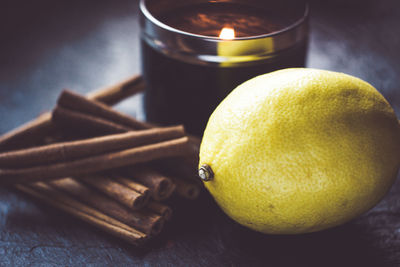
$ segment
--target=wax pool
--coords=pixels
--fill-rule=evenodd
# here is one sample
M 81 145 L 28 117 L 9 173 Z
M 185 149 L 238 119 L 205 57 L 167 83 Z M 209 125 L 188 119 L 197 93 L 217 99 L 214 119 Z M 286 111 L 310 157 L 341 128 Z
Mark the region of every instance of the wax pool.
M 240 4 L 224 3 L 205 3 L 201 4 L 186 6 L 164 14 L 159 19 L 174 28 L 187 32 L 200 35 L 218 37 L 222 28 L 225 27 L 233 28 L 237 37 L 245 37 L 256 36 L 278 31 L 288 26 L 294 22 L 293 17 L 289 13 L 284 16 L 271 10 L 264 10 L 253 7 Z

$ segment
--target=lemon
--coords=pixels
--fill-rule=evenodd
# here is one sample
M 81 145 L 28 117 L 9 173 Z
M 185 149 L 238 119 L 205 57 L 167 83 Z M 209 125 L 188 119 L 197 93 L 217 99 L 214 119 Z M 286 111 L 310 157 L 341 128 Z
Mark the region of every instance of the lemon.
M 370 209 L 380 201 L 395 180 L 400 164 L 400 125 L 391 106 L 373 86 L 357 78 L 341 73 L 312 69 L 297 68 L 281 70 L 254 78 L 237 87 L 223 100 L 210 117 L 201 144 L 199 166 L 207 165 L 200 170 L 200 177 L 213 179 L 204 184 L 219 205 L 229 216 L 241 224 L 257 231 L 273 234 L 293 234 L 317 231 L 338 225 L 350 220 Z

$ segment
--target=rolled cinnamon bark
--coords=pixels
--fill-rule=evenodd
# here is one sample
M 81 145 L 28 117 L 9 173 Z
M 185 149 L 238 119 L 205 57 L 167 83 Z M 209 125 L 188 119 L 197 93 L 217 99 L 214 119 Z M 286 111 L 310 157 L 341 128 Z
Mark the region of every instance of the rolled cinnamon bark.
M 147 192 L 149 195 L 150 197 L 150 193 L 149 188 L 128 178 L 119 176 L 112 178 L 117 182 L 140 193 Z
M 165 157 L 169 157 L 179 155 L 184 155 L 188 153 L 188 138 L 185 137 L 175 139 L 128 149 L 85 158 L 72 161 L 34 167 L 30 168 L 14 169 L 0 169 L 0 183 L 22 183 L 38 181 L 54 178 L 58 178 L 70 176 L 78 176 L 95 172 L 98 172 L 133 164 L 145 162 Z
M 55 130 L 51 121 L 52 114 L 48 112 L 41 115 L 27 123 L 7 133 L 0 137 L 0 151 L 7 151 L 13 149 L 24 148 L 41 143 L 44 137 L 49 136 Z M 132 95 L 144 90 L 145 86 L 144 82 L 141 76 L 136 75 L 129 78 L 124 81 L 106 88 L 93 92 L 88 95 L 88 98 L 102 102 L 111 105 L 115 104 L 124 99 Z
M 122 126 L 124 126 L 132 130 L 144 129 L 148 129 L 152 127 L 152 126 L 144 122 L 139 121 L 130 116 L 124 114 L 120 112 L 114 110 L 110 107 L 98 101 L 92 100 L 73 92 L 68 90 L 64 90 L 58 99 L 58 106 L 59 106 L 75 111 L 90 115 L 107 120 L 111 121 Z
M 108 120 L 66 108 L 58 106 L 53 110 L 52 117 L 52 121 L 61 129 L 69 133 L 69 135 L 94 136 L 127 132 L 133 130 L 130 128 L 113 122 Z
M 34 183 L 36 184 L 24 185 L 18 184 L 15 188 L 47 204 L 70 214 L 112 235 L 127 241 L 128 242 L 135 245 L 139 245 L 148 239 L 148 235 L 117 220 L 99 211 L 80 202 L 64 193 L 49 186 L 43 183 Z
M 114 105 L 123 100 L 129 97 L 145 90 L 145 84 L 143 79 L 141 75 L 134 75 L 122 81 L 110 86 L 105 87 L 101 89 L 96 90 L 87 94 L 87 98 L 101 102 L 108 105 Z
M 201 184 L 200 180 L 198 178 L 198 155 L 189 154 L 191 155 L 185 156 L 167 158 L 153 162 L 153 166 L 159 171 L 171 177 L 176 177 L 180 179 L 187 180 L 190 182 L 193 182 Z
M 107 177 L 98 175 L 89 175 L 91 176 L 80 177 L 79 180 L 90 186 L 95 188 L 129 208 L 136 210 L 146 206 L 149 200 L 150 194 L 148 189 L 141 192 L 136 191 L 117 182 L 107 175 Z
M 150 201 L 146 207 L 148 209 L 163 217 L 167 221 L 171 219 L 172 215 L 172 209 L 168 206 L 156 201 Z
M 0 153 L 0 167 L 7 168 L 19 167 L 20 168 L 43 164 L 48 164 L 58 162 L 63 162 L 85 157 L 103 154 L 103 153 L 134 147 L 145 144 L 149 144 L 176 138 L 184 136 L 184 131 L 182 126 L 175 126 L 177 127 L 155 128 L 146 130 L 132 131 L 126 133 L 109 135 L 108 136 L 92 138 L 76 141 L 59 143 L 14 151 Z
M 162 230 L 163 224 L 163 218 L 158 214 L 143 210 L 135 211 L 120 205 L 121 204 L 97 192 L 75 179 L 67 178 L 56 180 L 49 182 L 49 185 L 59 190 L 66 192 L 79 200 L 120 221 L 148 235 L 156 235 Z M 121 191 L 121 194 L 126 193 Z
M 175 185 L 170 178 L 162 174 L 161 173 L 146 166 L 132 166 L 134 167 L 129 167 L 122 169 L 123 176 L 129 177 L 133 180 L 142 184 L 148 187 L 150 191 L 152 198 L 156 200 L 165 200 L 171 196 L 175 189 Z
M 12 130 L 5 134 L 0 137 L 0 151 L 6 151 L 23 147 L 30 146 L 34 145 L 42 141 L 45 135 L 50 135 L 55 129 L 51 122 L 51 113 L 47 112 L 40 115 L 35 119 L 28 122 L 17 128 Z
M 175 157 L 166 159 L 158 160 L 153 164 L 159 170 L 169 176 L 176 177 L 193 182 L 197 182 L 201 185 L 200 179 L 198 179 L 198 169 L 199 155 L 199 151 L 201 140 L 197 137 L 188 135 L 191 148 L 192 152 L 191 154 L 187 156 Z

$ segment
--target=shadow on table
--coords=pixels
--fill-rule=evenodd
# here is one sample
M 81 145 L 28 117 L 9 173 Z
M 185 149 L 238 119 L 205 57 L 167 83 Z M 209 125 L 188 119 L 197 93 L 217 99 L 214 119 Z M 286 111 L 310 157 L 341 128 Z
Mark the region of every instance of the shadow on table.
M 353 222 L 332 229 L 314 233 L 299 235 L 266 235 L 248 229 L 236 223 L 226 216 L 217 206 L 208 194 L 204 196 L 200 200 L 189 204 L 173 203 L 178 207 L 175 211 L 175 221 L 169 225 L 163 235 L 147 246 L 149 250 L 162 248 L 168 249 L 174 254 L 174 243 L 185 243 L 197 251 L 212 251 L 216 259 L 209 261 L 215 264 L 216 260 L 222 264 L 232 266 L 383 266 L 390 266 L 382 250 L 373 244 L 376 240 L 371 241 L 371 234 L 365 226 Z
M 226 240 L 227 250 L 231 256 L 238 255 L 233 251 L 240 252 L 241 256 L 237 261 L 244 264 L 243 259 L 250 259 L 254 261 L 254 265 L 259 265 L 256 263 L 265 262 L 274 263 L 274 266 L 385 266 L 385 258 L 376 247 L 374 247 L 364 238 L 369 235 L 365 230 L 354 224 L 347 224 L 347 225 L 330 230 L 309 234 L 289 236 L 275 236 L 259 234 L 235 225 L 231 230 L 224 233 Z
M 174 219 L 166 227 L 160 236 L 144 246 L 139 248 L 111 236 L 63 213 L 34 200 L 46 216 L 38 218 L 36 213 L 32 215 L 26 214 L 27 209 L 31 209 L 30 205 L 15 213 L 9 212 L 7 216 L 12 228 L 30 229 L 38 234 L 49 232 L 44 228 L 51 227 L 56 232 L 60 230 L 68 232 L 72 239 L 81 240 L 91 239 L 90 243 L 95 243 L 104 246 L 103 242 L 97 243 L 102 239 L 107 240 L 112 247 L 118 247 L 134 258 L 163 258 L 170 259 L 163 254 L 183 256 L 187 259 L 193 260 L 193 266 L 197 266 L 194 258 L 202 257 L 211 265 L 226 266 L 323 266 L 391 266 L 388 261 L 387 256 L 375 243 L 379 241 L 373 238 L 365 225 L 355 222 L 331 229 L 315 233 L 300 235 L 266 235 L 248 229 L 234 222 L 223 213 L 208 194 L 204 193 L 198 201 L 189 201 L 178 198 L 172 199 L 170 204 L 174 206 Z M 94 235 L 98 241 L 91 240 Z M 84 236 L 79 235 L 85 232 Z M 56 237 L 58 233 L 53 233 Z

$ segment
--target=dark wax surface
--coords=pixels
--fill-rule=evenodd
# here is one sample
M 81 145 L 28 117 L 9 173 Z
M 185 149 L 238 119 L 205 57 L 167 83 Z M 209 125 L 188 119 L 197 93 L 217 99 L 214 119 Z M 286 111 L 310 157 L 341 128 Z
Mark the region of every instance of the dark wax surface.
M 227 27 L 235 29 L 236 37 L 245 37 L 261 35 L 271 33 L 287 27 L 301 17 L 301 11 L 299 16 L 295 16 L 294 12 L 288 7 L 284 10 L 280 9 L 276 10 L 272 7 L 268 9 L 259 8 L 241 4 L 219 3 L 210 3 L 190 5 L 162 14 L 159 20 L 172 27 L 186 32 L 208 36 L 219 37 L 222 27 Z
M 0 188 L 0 266 L 224 266 L 319 266 L 400 266 L 400 183 L 399 178 L 388 195 L 373 209 L 359 218 L 340 227 L 318 233 L 294 236 L 273 236 L 256 233 L 237 225 L 224 215 L 209 197 L 205 197 L 199 201 L 175 211 L 175 220 L 158 240 L 142 249 L 138 249 L 95 229 L 80 221 L 46 206 L 16 191 L 6 188 Z M 52 108 L 62 88 L 69 88 L 84 94 L 95 88 L 111 84 L 139 71 L 139 39 L 136 1 L 114 1 L 63 1 L 38 0 L 34 1 L 4 1 L 0 9 L 0 134 L 5 132 L 37 116 L 40 112 Z M 311 6 L 311 29 L 308 66 L 343 72 L 357 76 L 373 84 L 390 102 L 400 117 L 400 18 L 400 2 L 396 0 L 330 1 L 312 1 Z M 142 98 L 136 97 L 118 105 L 118 109 L 143 119 Z

